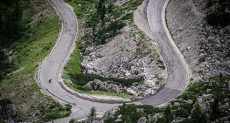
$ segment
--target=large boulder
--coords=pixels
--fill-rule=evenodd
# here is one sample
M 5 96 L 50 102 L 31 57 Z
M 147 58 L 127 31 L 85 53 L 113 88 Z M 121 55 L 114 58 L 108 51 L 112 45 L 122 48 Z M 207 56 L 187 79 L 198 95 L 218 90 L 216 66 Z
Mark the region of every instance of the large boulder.
M 138 119 L 137 123 L 147 123 L 147 118 L 146 117 L 142 117 Z
M 91 90 L 100 90 L 107 91 L 111 91 L 119 93 L 124 91 L 123 86 L 122 88 L 121 84 L 116 83 L 116 85 L 114 82 L 110 81 L 102 81 L 98 79 L 94 79 L 94 80 L 87 83 L 84 87 Z
M 202 112 L 208 114 L 210 113 L 212 109 L 211 108 L 212 104 L 214 101 L 214 96 L 211 94 L 203 94 L 203 95 L 198 97 L 198 104 L 200 105 L 201 109 Z

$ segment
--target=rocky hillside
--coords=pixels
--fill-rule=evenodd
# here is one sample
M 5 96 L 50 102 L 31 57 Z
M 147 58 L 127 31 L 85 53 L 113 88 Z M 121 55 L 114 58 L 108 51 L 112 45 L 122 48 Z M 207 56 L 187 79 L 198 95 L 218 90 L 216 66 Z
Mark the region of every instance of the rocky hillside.
M 137 93 L 133 95 L 138 95 L 138 91 L 143 90 L 147 90 L 153 86 L 154 86 L 156 92 L 161 87 L 165 80 L 166 76 L 166 72 L 162 63 L 159 56 L 154 44 L 152 44 L 150 40 L 141 33 L 137 31 L 137 28 L 131 26 L 127 26 L 122 29 L 120 34 L 116 36 L 110 41 L 104 45 L 93 47 L 88 47 L 86 50 L 87 54 L 84 54 L 82 63 L 83 71 L 86 74 L 99 76 L 105 79 L 112 80 L 117 83 L 121 83 L 124 86 L 130 87 L 131 86 L 138 85 L 141 87 L 134 89 Z
M 221 73 L 225 75 L 230 75 L 230 29 L 230 2 L 227 0 L 199 0 L 201 1 L 193 0 L 172 0 L 169 4 L 167 11 L 167 21 L 169 29 L 177 45 L 182 52 L 190 66 L 192 70 L 195 79 L 204 79 L 209 77 L 218 75 Z
M 166 78 L 166 71 L 163 63 L 160 57 L 157 45 L 140 31 L 137 28 L 133 23 L 133 12 L 142 1 L 133 0 L 106 0 L 103 4 L 103 0 L 93 3 L 89 1 L 73 0 L 70 3 L 77 8 L 82 7 L 80 10 L 76 9 L 75 10 L 80 20 L 81 30 L 78 47 L 81 52 L 80 64 L 71 65 L 71 62 L 66 68 L 68 74 L 68 69 L 75 68 L 77 66 L 81 66 L 81 71 L 72 76 L 70 71 L 68 76 L 70 76 L 73 83 L 80 86 L 85 90 L 115 92 L 124 92 L 134 96 L 144 96 L 155 93 L 164 83 Z M 98 6 L 98 8 L 89 8 L 89 6 Z M 77 3 L 82 3 L 81 6 Z M 84 15 L 91 15 L 89 17 Z

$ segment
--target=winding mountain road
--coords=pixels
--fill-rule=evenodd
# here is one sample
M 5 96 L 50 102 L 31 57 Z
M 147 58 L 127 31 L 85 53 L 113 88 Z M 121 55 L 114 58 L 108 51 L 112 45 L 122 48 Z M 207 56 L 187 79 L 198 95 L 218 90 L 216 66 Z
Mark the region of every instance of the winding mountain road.
M 76 38 L 77 34 L 77 19 L 74 13 L 72 8 L 62 0 L 50 0 L 51 5 L 54 7 L 62 23 L 62 27 L 58 38 L 54 47 L 49 55 L 41 64 L 38 71 L 36 76 L 37 82 L 41 89 L 44 93 L 49 95 L 62 104 L 72 104 L 72 112 L 71 116 L 66 118 L 60 119 L 54 122 L 61 123 L 66 123 L 72 118 L 83 118 L 88 115 L 89 112 L 92 107 L 95 107 L 98 112 L 104 112 L 109 110 L 116 106 L 120 104 L 112 104 L 97 102 L 90 101 L 80 98 L 65 90 L 59 83 L 62 82 L 61 76 L 63 72 L 64 66 L 67 62 L 70 55 L 74 48 Z M 165 103 L 177 97 L 186 86 L 186 82 L 188 81 L 188 73 L 189 73 L 187 65 L 182 55 L 176 46 L 171 37 L 167 28 L 166 23 L 164 19 L 165 13 L 165 8 L 169 0 L 146 0 L 145 2 L 144 11 L 141 17 L 143 18 L 142 25 L 144 21 L 145 23 L 143 27 L 140 22 L 138 27 L 148 34 L 153 40 L 157 41 L 161 50 L 161 55 L 164 61 L 168 71 L 168 77 L 166 86 L 155 95 L 146 98 L 140 101 L 139 103 L 151 105 L 157 105 Z M 49 83 L 49 79 L 53 79 L 51 83 Z
M 59 83 L 62 81 L 61 77 L 62 71 L 63 73 L 64 66 L 68 59 L 71 53 L 74 48 L 74 43 L 76 39 L 77 33 L 77 20 L 72 8 L 62 0 L 50 0 L 51 5 L 52 5 L 60 18 L 62 23 L 62 27 L 58 38 L 54 47 L 49 55 L 41 64 L 38 71 L 37 76 L 37 82 L 40 87 L 44 93 L 49 95 L 62 104 L 71 104 L 72 106 L 72 112 L 71 116 L 65 119 L 64 117 L 63 122 L 59 120 L 60 123 L 64 123 L 70 119 L 71 118 L 84 118 L 90 111 L 92 107 L 96 108 L 98 112 L 103 112 L 112 109 L 112 107 L 116 106 L 116 104 L 107 104 L 89 101 L 79 98 L 65 90 Z M 51 78 L 53 82 L 49 83 L 49 81 Z
M 157 42 L 161 52 L 160 52 L 167 69 L 168 76 L 165 87 L 160 90 L 157 94 L 146 98 L 143 100 L 141 100 L 142 104 L 151 105 L 158 105 L 166 103 L 180 95 L 181 93 L 185 88 L 188 83 L 190 75 L 189 68 L 182 54 L 177 47 L 173 40 L 167 27 L 166 21 L 165 18 L 166 8 L 170 0 L 145 0 L 142 6 L 143 10 L 139 13 L 139 17 L 137 13 L 136 19 L 135 21 L 137 26 L 143 31 L 152 39 Z

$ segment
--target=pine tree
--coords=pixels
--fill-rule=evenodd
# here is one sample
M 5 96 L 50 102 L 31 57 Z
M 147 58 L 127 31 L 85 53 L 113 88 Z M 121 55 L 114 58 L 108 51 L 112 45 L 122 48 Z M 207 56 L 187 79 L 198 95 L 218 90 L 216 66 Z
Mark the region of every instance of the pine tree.
M 88 117 L 88 123 L 93 123 L 93 122 L 96 118 L 96 110 L 93 106 L 93 109 L 92 107 Z
M 170 105 L 168 105 L 165 110 L 164 113 L 164 114 L 166 118 L 166 122 L 169 123 L 173 120 L 173 116 L 171 110 Z

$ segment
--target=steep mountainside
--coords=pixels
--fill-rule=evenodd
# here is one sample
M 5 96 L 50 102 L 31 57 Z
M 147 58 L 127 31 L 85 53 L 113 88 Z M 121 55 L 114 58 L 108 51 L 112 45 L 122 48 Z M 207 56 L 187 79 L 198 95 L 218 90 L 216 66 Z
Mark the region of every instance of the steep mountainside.
M 69 107 L 65 108 L 61 106 L 55 102 L 49 97 L 43 95 L 35 82 L 34 77 L 37 67 L 39 63 L 48 53 L 52 47 L 55 41 L 58 34 L 59 28 L 59 24 L 58 19 L 55 14 L 51 7 L 46 0 L 9 0 L 5 1 L 0 1 L 0 70 L 0 121 L 1 123 L 5 120 L 9 120 L 35 122 L 42 122 L 60 117 L 67 116 L 70 111 Z
M 169 29 L 176 43 L 180 49 L 183 53 L 193 72 L 195 79 L 204 79 L 209 77 L 218 75 L 221 73 L 224 75 L 230 75 L 230 13 L 230 2 L 227 0 L 203 0 L 199 1 L 195 0 L 172 0 L 169 5 L 167 9 L 167 21 Z

